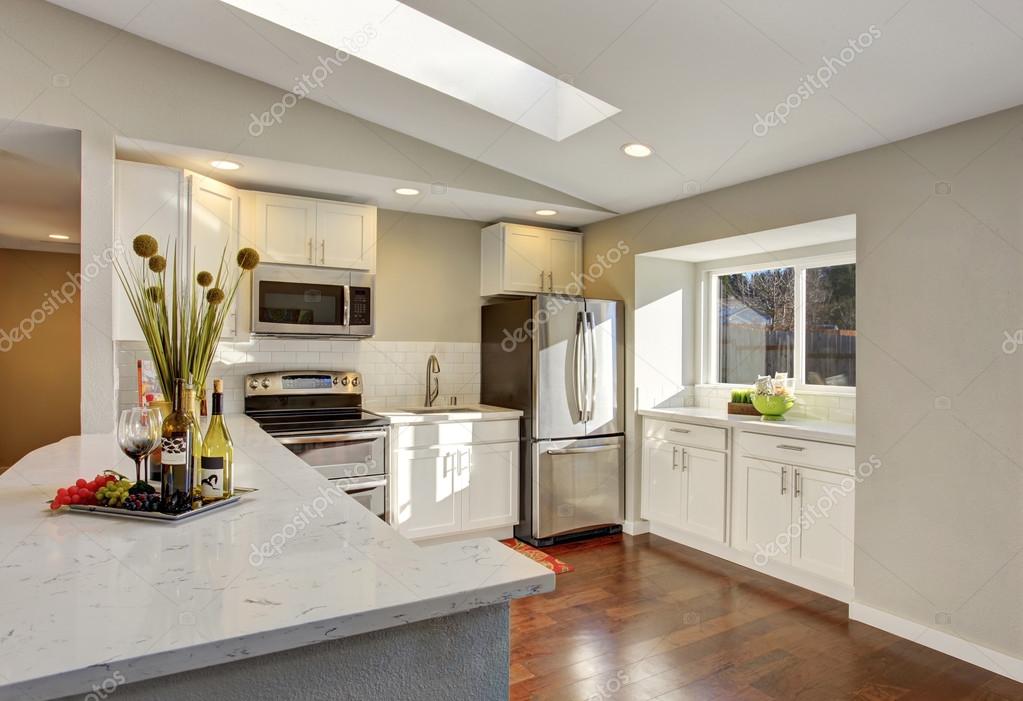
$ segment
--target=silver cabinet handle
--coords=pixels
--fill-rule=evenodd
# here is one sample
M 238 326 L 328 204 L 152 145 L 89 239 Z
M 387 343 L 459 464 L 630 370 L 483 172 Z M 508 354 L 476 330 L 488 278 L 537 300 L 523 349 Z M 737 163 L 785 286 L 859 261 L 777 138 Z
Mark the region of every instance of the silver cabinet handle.
M 676 428 L 671 428 L 670 431 L 676 433 L 688 434 L 692 431 L 688 429 Z
M 321 265 L 326 263 L 325 262 L 325 240 L 321 241 Z
M 801 488 L 801 478 L 799 469 L 794 469 L 794 496 L 799 497 L 802 491 Z
M 683 449 L 682 452 L 682 468 L 683 472 L 687 471 L 689 466 L 689 454 L 687 450 Z
M 775 448 L 786 450 L 798 452 L 802 452 L 806 450 L 806 447 L 784 444 L 779 444 Z
M 678 449 L 676 446 L 672 446 L 673 455 L 672 466 L 673 471 L 678 469 Z
M 309 237 L 308 242 L 308 259 L 310 264 L 314 263 L 313 254 L 313 239 Z
M 540 292 L 545 291 L 545 271 L 541 270 L 540 273 Z
M 580 454 L 600 452 L 611 451 L 617 451 L 621 447 L 618 445 L 609 445 L 607 446 L 596 446 L 561 449 L 551 449 L 546 451 L 548 455 L 563 455 Z
M 547 273 L 548 283 L 548 289 L 549 291 L 553 291 L 553 273 L 554 272 L 550 271 Z
M 780 474 L 781 478 L 781 483 L 780 494 L 786 494 L 787 488 L 786 484 L 787 472 L 787 467 L 782 466 Z

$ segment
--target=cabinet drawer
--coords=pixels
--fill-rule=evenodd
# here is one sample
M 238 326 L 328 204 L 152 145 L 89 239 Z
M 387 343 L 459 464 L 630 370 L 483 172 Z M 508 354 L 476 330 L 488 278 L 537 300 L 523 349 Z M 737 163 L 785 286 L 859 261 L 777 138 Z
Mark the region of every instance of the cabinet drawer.
M 727 429 L 686 423 L 680 423 L 650 419 L 644 419 L 644 434 L 646 438 L 669 441 L 677 444 L 722 451 L 727 450 Z
M 855 447 L 814 441 L 781 437 L 771 435 L 745 432 L 739 432 L 737 439 L 737 446 L 742 453 L 786 464 L 807 465 L 848 473 L 855 469 Z
M 392 428 L 392 448 L 417 448 L 430 446 L 498 442 L 517 442 L 519 438 L 519 422 L 515 420 L 503 420 L 501 421 L 473 421 L 412 425 L 400 425 Z

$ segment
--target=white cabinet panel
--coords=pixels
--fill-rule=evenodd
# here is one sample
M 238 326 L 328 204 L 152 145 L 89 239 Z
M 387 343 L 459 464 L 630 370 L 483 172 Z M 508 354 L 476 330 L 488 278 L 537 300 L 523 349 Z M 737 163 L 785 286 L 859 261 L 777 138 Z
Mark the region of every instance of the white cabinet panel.
M 472 446 L 460 450 L 459 479 L 455 482 L 466 486 L 461 492 L 462 504 L 462 530 L 473 530 L 512 525 L 518 522 L 518 464 L 519 456 L 517 443 Z
M 720 542 L 725 542 L 727 475 L 727 457 L 723 453 L 687 447 L 683 449 L 683 466 L 685 478 L 685 501 L 682 528 Z
M 223 274 L 230 280 L 237 274 L 235 259 L 239 244 L 239 193 L 234 188 L 204 176 L 189 173 L 191 189 L 190 238 L 194 259 L 191 278 L 200 271 L 208 271 L 216 278 L 223 262 Z M 222 336 L 227 338 L 236 336 L 239 301 L 236 299 L 225 322 Z M 238 288 L 238 296 L 249 295 L 250 286 L 243 284 Z
M 449 448 L 419 450 L 399 450 L 394 452 L 396 465 L 391 473 L 396 480 L 395 493 L 397 502 L 392 509 L 399 532 L 411 538 L 434 536 L 456 532 L 459 528 L 461 517 L 461 506 L 455 486 L 455 475 L 458 458 L 458 450 Z
M 509 291 L 532 292 L 540 292 L 546 289 L 547 280 L 545 276 L 549 266 L 549 242 L 543 230 L 526 227 L 508 227 L 505 233 L 504 270 L 504 288 Z
M 734 545 L 760 557 L 789 562 L 789 549 L 778 546 L 784 534 L 788 533 L 791 522 L 790 469 L 783 465 L 741 456 L 737 461 L 736 486 L 740 493 L 737 503 L 738 525 Z
M 679 449 L 676 445 L 663 441 L 647 439 L 643 441 L 643 475 L 644 487 L 642 503 L 642 518 L 680 528 L 683 523 L 684 494 L 683 485 L 683 475 L 679 461 Z
M 550 258 L 548 273 L 548 291 L 563 293 L 570 291 L 580 295 L 581 290 L 575 289 L 569 290 L 569 286 L 579 278 L 582 266 L 582 237 L 576 234 L 553 231 L 549 234 Z
M 853 580 L 854 493 L 850 487 L 853 478 L 824 471 L 799 467 L 793 469 L 793 522 L 799 526 L 792 548 L 792 564 L 809 572 L 851 584 Z
M 251 193 L 254 199 L 254 237 L 260 244 L 261 252 L 268 262 L 312 265 L 315 244 L 317 204 L 315 200 L 267 193 Z
M 375 267 L 372 263 L 375 259 L 376 227 L 376 208 L 333 202 L 317 202 L 316 207 L 316 249 L 313 256 L 321 266 L 370 270 Z

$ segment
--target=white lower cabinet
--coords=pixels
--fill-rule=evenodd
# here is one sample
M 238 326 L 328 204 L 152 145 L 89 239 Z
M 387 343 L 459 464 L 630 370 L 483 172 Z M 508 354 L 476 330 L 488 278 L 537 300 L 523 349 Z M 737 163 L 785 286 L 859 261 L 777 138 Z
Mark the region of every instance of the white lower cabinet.
M 646 438 L 643 444 L 643 476 L 645 486 L 642 497 L 642 518 L 701 535 L 719 542 L 725 541 L 727 490 L 727 457 L 725 453 L 690 447 L 654 438 Z
M 769 571 L 806 587 L 827 580 L 823 588 L 853 586 L 855 481 L 853 477 L 854 447 L 729 429 L 648 418 L 643 420 L 641 517 L 654 523 L 654 530 L 698 548 L 703 543 L 712 553 L 762 568 L 769 563 L 785 566 Z M 687 540 L 686 532 L 726 545 L 723 551 L 700 539 Z M 731 450 L 721 451 L 686 444 L 716 447 L 735 443 Z M 734 442 L 713 432 L 734 433 Z
M 404 535 L 412 540 L 511 526 L 518 522 L 519 443 L 515 442 L 506 443 L 438 446 L 423 448 L 399 448 L 392 451 L 391 477 L 394 485 L 392 493 L 395 503 L 391 508 L 393 525 Z

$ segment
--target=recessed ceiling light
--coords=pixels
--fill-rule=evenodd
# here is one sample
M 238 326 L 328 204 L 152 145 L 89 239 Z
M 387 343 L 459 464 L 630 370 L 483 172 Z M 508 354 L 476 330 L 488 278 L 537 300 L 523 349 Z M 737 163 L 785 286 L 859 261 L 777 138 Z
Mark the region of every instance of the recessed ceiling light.
M 535 214 L 539 216 L 553 216 L 559 213 L 555 210 L 551 209 L 540 209 L 535 211 Z
M 228 160 L 214 160 L 209 163 L 213 167 L 220 170 L 237 170 L 242 166 L 239 163 Z
M 420 190 L 415 188 L 407 187 L 399 187 L 394 190 L 395 194 L 406 196 L 414 196 L 420 194 Z
M 649 156 L 653 153 L 653 149 L 645 144 L 637 143 L 630 143 L 622 146 L 621 149 L 626 155 L 636 158 L 644 158 Z
M 49 238 L 57 240 L 69 240 L 70 238 L 69 236 L 61 234 L 51 234 L 50 233 Z

